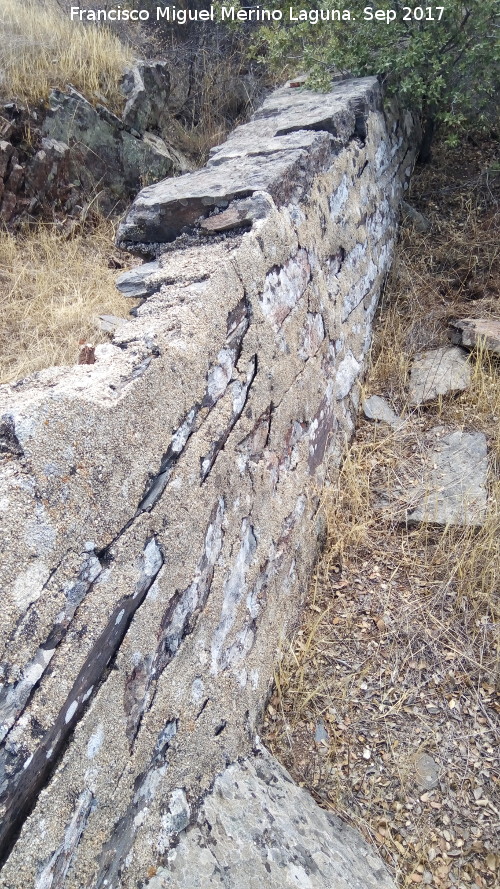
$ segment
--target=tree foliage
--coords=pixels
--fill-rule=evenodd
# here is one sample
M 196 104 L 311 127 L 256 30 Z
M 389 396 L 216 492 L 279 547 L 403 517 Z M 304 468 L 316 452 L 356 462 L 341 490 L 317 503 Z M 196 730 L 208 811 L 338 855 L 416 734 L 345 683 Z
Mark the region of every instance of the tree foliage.
M 425 0 L 418 6 L 406 6 L 399 0 L 378 0 L 377 5 L 367 6 L 367 0 L 318 0 L 313 4 L 301 4 L 309 10 L 347 9 L 351 12 L 352 21 L 289 22 L 290 2 L 271 2 L 267 7 L 283 11 L 283 22 L 262 25 L 258 30 L 253 50 L 277 72 L 305 70 L 310 75 L 312 83 L 320 88 L 328 82 L 333 71 L 355 75 L 379 75 L 402 100 L 420 111 L 424 120 L 433 127 L 436 122 L 446 123 L 449 132 L 458 131 L 464 126 L 491 126 L 499 106 L 500 84 L 500 0 L 437 0 L 441 7 Z M 395 11 L 394 21 L 369 19 L 367 10 Z M 293 10 L 296 15 L 300 5 Z

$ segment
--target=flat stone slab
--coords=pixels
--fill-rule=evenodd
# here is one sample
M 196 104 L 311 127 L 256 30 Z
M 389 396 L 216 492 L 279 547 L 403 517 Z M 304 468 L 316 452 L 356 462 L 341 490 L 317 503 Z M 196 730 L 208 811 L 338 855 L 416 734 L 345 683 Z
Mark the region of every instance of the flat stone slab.
M 166 179 L 145 188 L 140 192 L 118 230 L 117 244 L 128 250 L 144 253 L 146 245 L 157 245 L 171 241 L 215 210 L 226 210 L 231 202 L 251 197 L 258 190 L 269 194 L 279 207 L 306 192 L 314 175 L 329 166 L 337 144 L 346 144 L 352 136 L 363 137 L 366 114 L 374 104 L 378 88 L 376 78 L 361 78 L 339 83 L 328 94 L 319 94 L 309 90 L 294 90 L 286 87 L 272 94 L 248 123 L 237 128 L 224 144 L 214 149 L 206 167 L 188 175 Z
M 468 349 L 473 349 L 480 345 L 488 351 L 496 355 L 500 355 L 500 321 L 496 321 L 492 319 L 476 319 L 467 318 L 454 321 L 450 323 L 449 336 L 452 342 Z
M 306 791 L 298 787 L 277 761 L 264 750 L 260 754 L 229 766 L 216 780 L 212 791 L 204 800 L 195 825 L 179 835 L 178 841 L 168 854 L 168 865 L 158 869 L 156 875 L 146 882 L 147 889 L 284 889 L 394 889 L 394 884 L 378 854 L 357 832 L 335 815 L 321 809 Z
M 124 272 L 116 279 L 116 288 L 125 296 L 131 298 L 138 298 L 145 297 L 154 293 L 158 289 L 158 285 L 154 276 L 160 269 L 160 263 L 155 261 L 153 262 L 145 263 L 141 266 L 135 267 Z
M 400 427 L 403 421 L 395 412 L 385 399 L 377 395 L 372 395 L 364 400 L 362 406 L 365 417 L 372 420 L 383 422 L 394 428 Z
M 471 371 L 467 358 L 467 354 L 460 348 L 447 346 L 421 353 L 415 357 L 410 373 L 409 396 L 410 403 L 417 406 L 423 403 L 435 400 L 440 396 L 466 389 L 470 385 Z
M 408 521 L 414 523 L 424 522 L 445 525 L 480 525 L 484 523 L 487 506 L 487 481 L 488 467 L 486 438 L 483 433 L 469 433 L 458 430 L 442 436 L 442 429 L 432 429 L 427 462 L 419 486 L 420 492 L 417 496 L 417 505 L 407 514 Z
M 434 759 L 429 755 L 425 753 L 421 753 L 417 758 L 415 762 L 415 780 L 417 785 L 421 790 L 426 791 L 430 790 L 437 786 L 439 782 L 439 772 L 438 767 Z

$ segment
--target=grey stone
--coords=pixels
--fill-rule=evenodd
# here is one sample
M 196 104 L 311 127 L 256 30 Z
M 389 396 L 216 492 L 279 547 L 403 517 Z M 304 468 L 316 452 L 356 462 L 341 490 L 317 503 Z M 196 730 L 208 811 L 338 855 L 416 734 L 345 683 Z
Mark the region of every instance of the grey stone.
M 170 75 L 167 63 L 162 61 L 156 61 L 148 62 L 140 61 L 126 71 L 122 83 L 122 90 L 128 98 L 123 115 L 123 123 L 141 133 L 153 128 L 162 127 L 167 109 L 167 104 L 170 93 Z
M 0 115 L 0 139 L 9 139 L 13 132 L 15 128 L 13 122 L 7 119 Z
M 362 405 L 364 415 L 369 419 L 384 422 L 394 428 L 400 427 L 403 421 L 394 411 L 385 399 L 377 395 L 372 395 L 364 400 Z
M 121 135 L 122 148 L 121 152 L 122 174 L 126 183 L 130 185 L 140 182 L 152 183 L 181 170 L 181 167 L 173 153 L 169 149 L 164 141 L 159 137 L 146 132 L 141 140 L 124 131 Z
M 195 825 L 178 836 L 176 844 L 167 854 L 167 862 L 146 884 L 147 889 L 254 889 L 358 889 L 394 889 L 394 884 L 377 852 L 352 828 L 338 817 L 321 809 L 306 791 L 296 786 L 287 771 L 263 749 L 260 754 L 231 765 L 217 778 L 211 792 L 204 800 Z
M 94 108 L 82 95 L 71 87 L 65 92 L 53 90 L 49 98 L 50 108 L 43 125 L 43 133 L 47 137 L 69 145 L 72 175 L 87 189 L 98 187 L 108 188 L 118 198 L 126 197 L 143 183 L 153 181 L 183 170 L 189 167 L 178 152 L 169 149 L 165 142 L 152 134 L 145 134 L 143 138 L 138 138 L 125 130 L 120 119 L 101 106 Z
M 480 525 L 484 523 L 487 505 L 487 482 L 488 466 L 486 438 L 483 433 L 469 433 L 458 430 L 443 435 L 443 429 L 435 428 L 431 432 L 428 444 L 428 456 L 421 480 L 417 488 L 416 505 L 408 514 L 408 521 L 413 523 L 422 522 L 444 525 Z
M 98 319 L 98 325 L 99 329 L 106 333 L 113 334 L 117 328 L 128 320 L 111 314 L 101 314 Z
M 329 741 L 329 735 L 322 720 L 319 720 L 316 726 L 315 731 L 315 735 L 314 739 L 316 743 L 327 742 Z
M 456 347 L 443 347 L 419 354 L 415 358 L 410 372 L 409 399 L 411 404 L 416 405 L 435 400 L 438 396 L 464 390 L 470 385 L 471 371 L 467 358 L 467 354 L 461 349 Z
M 11 156 L 13 155 L 14 149 L 11 143 L 2 139 L 0 142 L 0 179 L 4 179 L 6 174 Z
M 119 276 L 116 280 L 116 287 L 124 296 L 132 298 L 140 298 L 154 293 L 158 288 L 157 282 L 149 283 L 151 276 L 159 272 L 161 267 L 159 262 L 153 261 L 126 271 Z
M 417 758 L 415 762 L 415 778 L 417 786 L 424 791 L 432 789 L 438 785 L 439 781 L 439 773 L 437 765 L 434 759 L 426 753 L 421 753 Z
M 425 216 L 405 201 L 401 201 L 401 205 L 403 222 L 406 223 L 410 222 L 415 230 L 420 233 L 424 234 L 431 230 L 431 223 Z
M 452 342 L 468 349 L 473 349 L 479 346 L 496 355 L 500 355 L 500 322 L 491 318 L 485 319 L 478 319 L 466 318 L 451 322 L 449 328 L 449 336 Z

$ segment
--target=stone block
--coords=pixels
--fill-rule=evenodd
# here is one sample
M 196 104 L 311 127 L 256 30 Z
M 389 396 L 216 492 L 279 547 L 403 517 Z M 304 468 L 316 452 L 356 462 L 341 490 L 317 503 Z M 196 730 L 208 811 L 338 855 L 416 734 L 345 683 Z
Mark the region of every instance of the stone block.
M 259 753 L 231 765 L 217 777 L 213 788 L 204 800 L 194 825 L 186 831 L 173 831 L 169 820 L 168 827 L 176 837 L 175 845 L 168 854 L 166 866 L 158 868 L 156 875 L 146 881 L 145 889 L 225 889 L 230 886 L 244 889 L 294 889 L 394 889 L 394 884 L 383 862 L 357 831 L 334 815 L 321 809 L 306 791 L 297 787 L 289 775 L 263 748 Z
M 416 356 L 411 367 L 409 389 L 409 399 L 410 403 L 417 406 L 423 403 L 436 400 L 440 396 L 444 396 L 469 388 L 471 377 L 471 371 L 466 352 L 458 347 L 443 347 L 438 349 L 427 351 Z

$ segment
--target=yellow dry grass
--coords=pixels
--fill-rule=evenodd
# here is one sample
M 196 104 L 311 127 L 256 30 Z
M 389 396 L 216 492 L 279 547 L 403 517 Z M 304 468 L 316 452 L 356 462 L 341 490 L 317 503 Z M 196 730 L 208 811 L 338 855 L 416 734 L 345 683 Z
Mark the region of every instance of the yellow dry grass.
M 15 97 L 30 104 L 36 104 L 46 99 L 51 87 L 63 87 L 69 82 L 90 99 L 103 98 L 113 107 L 118 107 L 123 100 L 118 88 L 119 80 L 125 66 L 130 60 L 129 53 L 120 41 L 106 27 L 85 25 L 70 20 L 69 15 L 62 10 L 54 0 L 0 0 L 0 93 L 10 98 Z
M 377 846 L 401 887 L 429 886 L 433 889 L 493 889 L 498 866 L 496 828 L 500 805 L 498 757 L 499 722 L 495 694 L 500 662 L 499 604 L 500 584 L 500 362 L 481 349 L 471 357 L 473 382 L 468 390 L 417 410 L 407 403 L 406 388 L 411 360 L 416 351 L 446 344 L 447 321 L 460 317 L 497 317 L 500 292 L 499 189 L 480 171 L 491 164 L 487 146 L 483 155 L 442 153 L 435 165 L 415 178 L 412 198 L 433 222 L 428 236 L 404 229 L 378 319 L 365 393 L 384 395 L 405 420 L 397 430 L 359 418 L 354 442 L 321 498 L 328 540 L 311 583 L 303 625 L 283 655 L 263 731 L 264 740 L 303 786 L 308 787 L 320 804 L 341 814 Z M 490 458 L 490 484 L 487 517 L 482 527 L 407 526 L 399 496 L 426 431 L 436 425 L 485 432 Z M 423 753 L 434 761 L 439 779 L 427 789 L 417 783 L 417 769 Z M 388 505 L 380 510 L 380 491 L 389 492 Z
M 122 297 L 115 287 L 116 269 L 109 268 L 114 232 L 112 223 L 101 219 L 90 231 L 74 234 L 70 239 L 54 226 L 43 226 L 16 236 L 0 229 L 0 311 L 3 319 L 0 328 L 0 382 L 11 381 L 52 365 L 74 364 L 77 360 L 80 340 L 102 342 L 107 339 L 96 327 L 97 316 L 104 313 L 127 317 L 132 302 Z

